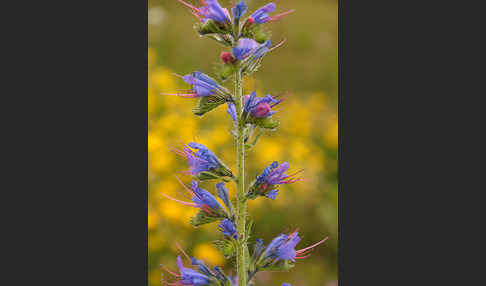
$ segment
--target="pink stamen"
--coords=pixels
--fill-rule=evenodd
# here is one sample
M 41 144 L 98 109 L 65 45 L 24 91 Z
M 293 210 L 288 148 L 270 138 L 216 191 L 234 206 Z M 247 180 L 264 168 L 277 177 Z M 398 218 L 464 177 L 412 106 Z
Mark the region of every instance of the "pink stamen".
M 310 246 L 303 249 L 297 250 L 296 253 L 299 254 L 300 254 L 307 250 L 315 247 L 325 242 L 328 238 L 329 237 L 325 237 L 324 239 Z
M 189 262 L 193 262 L 192 261 L 190 258 L 182 248 L 177 242 L 178 241 L 174 241 L 176 245 L 176 246 L 184 255 L 188 260 Z
M 176 277 L 180 277 L 182 276 L 178 274 L 173 272 L 169 269 L 163 265 L 162 266 L 166 272 L 167 272 L 173 276 Z
M 160 93 L 160 95 L 173 95 L 182 97 L 187 98 L 192 98 L 199 97 L 199 95 L 195 93 Z
M 300 169 L 302 170 L 299 170 L 296 172 L 292 174 L 286 176 L 281 179 L 284 179 L 289 178 L 294 176 L 303 171 L 304 171 L 304 169 Z
M 293 183 L 298 181 L 302 181 L 304 179 L 297 178 L 299 179 L 293 179 L 285 181 L 280 181 L 279 184 L 288 184 Z
M 287 15 L 296 11 L 295 9 L 292 9 L 290 10 L 274 16 L 271 16 L 269 22 L 273 21 L 278 20 L 283 17 Z
M 197 12 L 200 10 L 195 7 L 181 0 L 176 0 L 178 1 L 184 5 Z
M 176 73 L 174 73 L 172 74 L 180 78 L 184 79 L 184 76 L 180 75 Z
M 196 13 L 194 12 L 191 13 L 201 22 L 203 22 L 202 18 Z
M 187 154 L 184 152 L 175 148 L 171 148 L 171 151 L 178 155 L 179 155 L 187 159 Z
M 312 255 L 310 254 L 309 254 L 305 256 L 296 256 L 295 259 L 304 259 Z
M 161 193 L 162 195 L 163 196 L 169 199 L 177 202 L 188 206 L 196 207 L 198 206 L 194 203 L 191 203 L 179 200 L 171 197 L 163 193 Z
M 183 183 L 182 182 L 176 175 L 174 175 L 179 182 L 190 195 L 193 196 L 195 195 L 194 192 Z
M 268 50 L 271 51 L 283 45 L 286 41 L 286 39 L 283 39 L 283 40 L 273 47 L 272 47 Z

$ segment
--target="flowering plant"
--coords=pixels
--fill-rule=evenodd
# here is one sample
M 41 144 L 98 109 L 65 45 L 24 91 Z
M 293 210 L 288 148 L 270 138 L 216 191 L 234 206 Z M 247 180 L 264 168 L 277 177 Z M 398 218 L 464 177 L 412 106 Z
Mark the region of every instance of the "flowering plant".
M 295 10 L 291 10 L 275 15 L 269 15 L 277 8 L 273 2 L 258 9 L 245 19 L 242 19 L 248 8 L 243 0 L 229 10 L 222 7 L 217 0 L 200 0 L 200 5 L 195 6 L 182 0 L 178 0 L 198 19 L 195 29 L 200 35 L 214 40 L 226 47 L 231 47 L 231 52 L 225 51 L 221 53 L 222 63 L 215 79 L 199 70 L 180 77 L 192 88 L 174 93 L 165 93 L 187 98 L 197 98 L 197 105 L 192 109 L 195 115 L 201 116 L 223 104 L 227 104 L 227 110 L 235 129 L 231 131 L 236 141 L 237 169 L 234 173 L 207 147 L 199 143 L 191 142 L 184 146 L 183 150 L 173 149 L 175 153 L 185 158 L 190 168 L 182 173 L 192 176 L 192 182 L 189 188 L 176 176 L 177 180 L 190 195 L 190 201 L 181 200 L 162 194 L 167 198 L 187 206 L 197 208 L 198 212 L 189 222 L 196 227 L 208 223 L 219 222 L 218 226 L 223 238 L 213 243 L 227 259 L 236 259 L 236 276 L 226 275 L 218 265 L 211 269 L 198 259 L 190 257 L 180 248 L 186 258 L 197 270 L 184 266 L 181 256 L 176 257 L 179 274 L 163 266 L 172 278 L 164 279 L 162 284 L 201 286 L 205 285 L 236 286 L 254 285 L 254 274 L 263 271 L 287 271 L 294 266 L 296 260 L 306 258 L 315 247 L 326 241 L 327 237 L 312 245 L 299 250 L 294 249 L 301 240 L 297 231 L 287 234 L 280 234 L 266 246 L 263 239 L 256 239 L 252 253 L 248 247 L 252 223 L 247 221 L 246 207 L 249 199 L 254 200 L 261 196 L 274 200 L 277 196 L 279 185 L 298 182 L 303 179 L 297 177 L 300 171 L 288 175 L 289 162 L 273 162 L 246 187 L 245 182 L 245 151 L 255 146 L 262 133 L 266 130 L 275 130 L 279 125 L 279 121 L 272 116 L 277 112 L 274 108 L 285 99 L 280 96 L 272 96 L 268 94 L 262 97 L 257 96 L 255 91 L 248 95 L 243 95 L 242 88 L 243 78 L 257 71 L 267 53 L 280 46 L 283 42 L 273 47 L 265 24 L 277 20 Z M 222 205 L 210 191 L 200 188 L 198 181 L 211 180 L 221 181 L 215 184 L 217 196 L 223 203 Z M 231 182 L 235 183 L 237 188 L 236 197 L 231 200 L 225 184 Z M 229 78 L 234 79 L 234 89 L 233 93 L 221 84 Z M 250 139 L 258 128 L 259 132 L 250 143 Z M 291 286 L 287 282 L 281 286 Z

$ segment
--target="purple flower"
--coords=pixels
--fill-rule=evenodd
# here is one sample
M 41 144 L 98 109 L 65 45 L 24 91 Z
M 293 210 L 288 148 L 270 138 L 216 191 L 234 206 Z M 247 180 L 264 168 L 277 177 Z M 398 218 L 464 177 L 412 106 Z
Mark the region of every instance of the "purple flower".
M 236 117 L 237 117 L 236 113 L 236 109 L 234 104 L 230 102 L 229 101 L 227 109 L 227 113 L 229 114 L 232 119 L 232 120 L 236 122 L 237 121 Z
M 248 38 L 242 38 L 238 40 L 237 46 L 233 48 L 233 54 L 236 59 L 241 60 L 242 60 L 248 57 L 256 48 L 260 46 L 255 40 Z
M 190 90 L 188 94 L 182 95 L 180 96 L 187 97 L 197 97 L 213 95 L 216 92 L 222 90 L 221 86 L 215 81 L 211 78 L 205 74 L 201 72 L 194 72 L 191 74 L 185 75 L 183 78 L 185 82 L 192 85 L 192 90 Z
M 188 146 L 184 145 L 184 150 L 172 149 L 175 153 L 187 159 L 188 163 L 190 167 L 190 174 L 194 176 L 206 171 L 213 171 L 220 168 L 226 168 L 222 162 L 205 146 L 201 144 L 193 142 L 189 142 Z M 195 152 L 190 148 L 196 149 L 198 151 Z
M 250 23 L 254 23 L 255 22 L 259 24 L 267 23 L 268 22 L 277 20 L 288 14 L 289 14 L 295 11 L 294 9 L 290 10 L 274 16 L 270 16 L 267 14 L 272 12 L 276 9 L 276 5 L 272 2 L 271 2 L 266 5 L 258 9 L 253 13 L 250 15 L 249 19 L 248 19 Z
M 195 98 L 207 96 L 214 96 L 224 98 L 228 98 L 229 94 L 228 90 L 220 85 L 213 79 L 207 75 L 201 72 L 193 72 L 193 73 L 181 76 L 186 83 L 192 85 L 192 88 L 188 90 L 183 90 L 178 93 L 160 93 L 167 95 L 175 95 L 187 98 Z
M 215 198 L 212 194 L 205 190 L 199 187 L 197 181 L 192 181 L 191 188 L 194 195 L 192 199 L 192 200 L 197 206 L 198 207 L 202 209 L 206 209 L 218 212 L 224 212 L 223 208 L 221 205 Z
M 308 253 L 313 250 L 313 248 L 321 244 L 327 240 L 327 237 L 320 241 L 310 246 L 300 250 L 295 250 L 296 245 L 300 242 L 301 238 L 298 236 L 298 232 L 296 231 L 288 235 L 281 234 L 272 240 L 270 243 L 260 255 L 263 255 L 263 259 L 269 260 L 273 262 L 280 260 L 289 260 L 295 263 L 295 259 L 302 259 L 307 257 L 311 254 Z
M 253 58 L 256 59 L 263 57 L 268 51 L 271 46 L 271 42 L 268 40 L 262 44 L 257 43 L 255 40 L 248 38 L 239 39 L 236 47 L 234 47 L 232 51 L 235 58 L 239 60 L 243 60 L 247 58 L 251 55 L 253 55 Z
M 275 98 L 268 94 L 262 98 L 257 96 L 255 91 L 248 95 L 244 96 L 244 113 L 248 115 L 256 118 L 260 118 L 269 117 L 276 113 L 276 111 L 271 109 L 283 101 Z M 228 113 L 235 122 L 236 120 L 236 112 L 235 105 L 229 101 L 227 111 Z
M 278 162 L 274 161 L 269 166 L 265 168 L 261 174 L 257 176 L 256 180 L 251 185 L 248 192 L 247 197 L 254 198 L 259 195 L 267 197 L 271 199 L 275 199 L 277 195 L 278 191 L 278 185 L 284 184 L 288 184 L 296 182 L 302 179 L 294 177 L 303 170 L 301 170 L 289 175 L 286 174 L 289 168 L 288 162 L 284 162 L 279 166 Z
M 231 213 L 232 206 L 230 201 L 229 198 L 228 190 L 226 188 L 224 183 L 223 182 L 219 182 L 221 183 L 216 184 L 218 196 L 225 204 L 228 209 Z
M 193 269 L 184 267 L 182 263 L 182 259 L 179 255 L 177 258 L 177 264 L 179 268 L 180 276 L 180 284 L 185 285 L 196 286 L 207 285 L 211 283 L 211 282 L 210 278 L 206 275 L 200 273 Z
M 245 96 L 245 102 L 244 109 L 245 113 L 249 114 L 257 118 L 268 117 L 274 114 L 277 111 L 270 110 L 281 102 L 281 100 L 274 98 L 268 94 L 263 98 L 257 97 L 255 91 L 248 95 Z
M 273 12 L 276 8 L 276 6 L 272 1 L 264 6 L 258 9 L 253 13 L 250 16 L 251 20 L 252 18 L 254 22 L 261 24 L 268 22 L 271 19 L 268 13 Z
M 284 283 L 280 286 L 293 286 L 289 283 Z
M 231 236 L 235 239 L 239 238 L 238 237 L 236 228 L 234 224 L 231 220 L 227 219 L 223 219 L 219 225 L 218 226 L 221 232 L 226 236 Z
M 234 7 L 231 10 L 234 20 L 237 21 L 244 15 L 247 9 L 247 7 L 244 2 L 244 0 L 243 0 L 240 2 Z
M 220 23 L 231 22 L 229 14 L 227 8 L 222 8 L 217 0 L 201 0 L 203 7 L 197 8 L 187 3 L 182 0 L 178 0 L 179 2 L 188 7 L 192 10 L 193 15 L 195 15 L 201 22 L 205 22 L 209 19 L 213 20 Z
M 227 217 L 226 212 L 222 206 L 211 193 L 199 187 L 197 181 L 192 181 L 191 188 L 189 188 L 184 184 L 180 180 L 177 176 L 176 177 L 179 182 L 191 196 L 192 202 L 182 201 L 174 198 L 162 193 L 163 196 L 167 198 L 185 205 L 190 206 L 201 209 L 203 211 L 210 217 Z

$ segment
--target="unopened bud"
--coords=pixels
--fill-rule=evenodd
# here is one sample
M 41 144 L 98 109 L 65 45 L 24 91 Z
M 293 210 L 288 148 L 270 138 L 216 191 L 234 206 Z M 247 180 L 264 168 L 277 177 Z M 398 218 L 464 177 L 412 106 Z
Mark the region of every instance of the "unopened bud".
M 264 117 L 271 109 L 270 105 L 269 104 L 265 102 L 260 102 L 252 111 L 252 115 L 258 118 Z
M 234 62 L 234 58 L 230 52 L 226 52 L 224 50 L 221 54 L 221 58 L 224 63 L 230 63 Z

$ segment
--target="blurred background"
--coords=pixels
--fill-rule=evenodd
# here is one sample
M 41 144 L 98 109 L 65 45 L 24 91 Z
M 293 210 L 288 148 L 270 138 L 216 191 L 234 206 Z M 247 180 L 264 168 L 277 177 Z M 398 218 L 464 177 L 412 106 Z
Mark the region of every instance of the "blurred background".
M 290 162 L 290 171 L 302 169 L 305 181 L 281 186 L 276 201 L 261 197 L 248 203 L 249 212 L 255 223 L 252 240 L 262 237 L 267 243 L 277 235 L 298 228 L 302 239 L 296 249 L 303 248 L 329 235 L 329 241 L 316 248 L 310 257 L 298 261 L 290 272 L 266 272 L 256 274 L 256 285 L 280 286 L 282 282 L 288 282 L 295 286 L 337 286 L 337 242 L 338 236 L 337 195 L 337 159 L 338 137 L 337 109 L 338 70 L 337 33 L 337 0 L 278 0 L 275 14 L 294 8 L 296 12 L 266 26 L 272 30 L 272 42 L 277 43 L 284 38 L 288 41 L 281 47 L 266 55 L 261 69 L 251 77 L 245 77 L 244 88 L 245 95 L 256 89 L 259 96 L 289 92 L 290 96 L 280 104 L 275 115 L 282 122 L 276 132 L 266 132 L 255 147 L 247 153 L 247 183 L 273 161 Z M 188 169 L 186 161 L 170 151 L 170 146 L 181 147 L 180 142 L 196 141 L 207 146 L 232 169 L 236 170 L 235 145 L 229 132 L 233 124 L 226 112 L 226 105 L 221 106 L 200 118 L 190 113 L 197 100 L 159 94 L 190 87 L 172 73 L 186 74 L 199 69 L 213 77 L 214 64 L 220 62 L 220 53 L 224 48 L 211 39 L 202 38 L 191 28 L 197 19 L 176 0 L 149 0 L 148 117 L 149 208 L 148 212 L 149 250 L 149 286 L 161 285 L 161 263 L 173 270 L 177 269 L 175 259 L 179 253 L 174 242 L 178 242 L 190 256 L 205 260 L 211 266 L 220 265 L 229 275 L 233 266 L 211 245 L 211 241 L 222 238 L 215 222 L 194 229 L 188 222 L 197 210 L 164 198 L 161 193 L 183 199 L 179 192 L 182 188 L 174 177 L 175 173 Z M 269 1 L 246 0 L 248 15 Z M 215 193 L 215 181 L 200 183 L 205 190 Z M 190 177 L 177 173 L 184 183 L 190 184 Z M 231 7 L 230 1 L 220 0 L 222 7 Z M 232 79 L 223 84 L 233 91 Z M 234 196 L 234 184 L 229 183 L 230 196 Z

